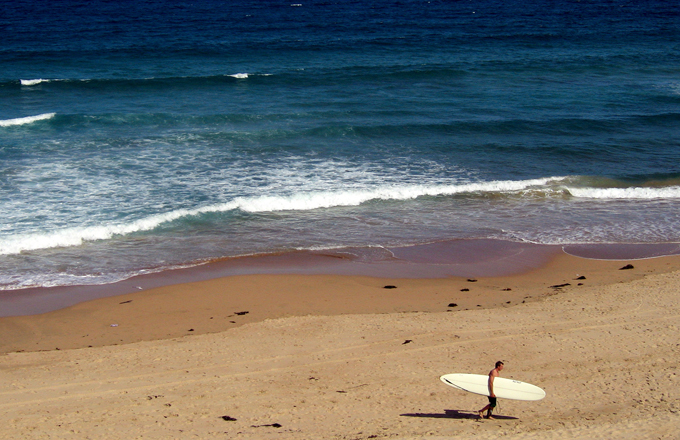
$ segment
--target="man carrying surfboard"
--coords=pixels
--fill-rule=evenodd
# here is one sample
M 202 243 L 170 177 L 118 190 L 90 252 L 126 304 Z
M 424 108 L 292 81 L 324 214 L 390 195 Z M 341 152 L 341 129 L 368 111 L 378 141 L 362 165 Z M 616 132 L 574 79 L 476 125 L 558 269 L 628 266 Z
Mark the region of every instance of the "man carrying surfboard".
M 456 389 L 489 397 L 489 404 L 478 412 L 482 418 L 487 410 L 489 417 L 496 403 L 496 397 L 526 401 L 535 401 L 540 400 L 546 397 L 546 392 L 542 389 L 534 385 L 516 380 L 499 377 L 503 367 L 503 361 L 498 361 L 494 369 L 487 375 L 459 373 L 447 374 L 440 377 L 440 380 L 446 384 Z
M 490 371 L 488 380 L 488 384 L 489 396 L 488 395 L 489 404 L 485 406 L 485 407 L 478 411 L 480 418 L 484 418 L 484 412 L 487 411 L 486 419 L 494 419 L 491 415 L 493 410 L 496 406 L 496 396 L 493 389 L 494 379 L 500 375 L 500 373 L 503 369 L 504 365 L 502 361 L 497 361 L 494 369 Z

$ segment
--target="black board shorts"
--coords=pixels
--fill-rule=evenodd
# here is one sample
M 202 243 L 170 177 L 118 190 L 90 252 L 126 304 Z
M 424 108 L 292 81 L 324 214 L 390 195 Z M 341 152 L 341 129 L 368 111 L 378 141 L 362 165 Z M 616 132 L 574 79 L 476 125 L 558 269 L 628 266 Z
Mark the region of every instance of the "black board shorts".
M 496 406 L 497 399 L 496 397 L 492 397 L 488 396 L 489 404 L 489 405 L 491 408 L 495 408 Z

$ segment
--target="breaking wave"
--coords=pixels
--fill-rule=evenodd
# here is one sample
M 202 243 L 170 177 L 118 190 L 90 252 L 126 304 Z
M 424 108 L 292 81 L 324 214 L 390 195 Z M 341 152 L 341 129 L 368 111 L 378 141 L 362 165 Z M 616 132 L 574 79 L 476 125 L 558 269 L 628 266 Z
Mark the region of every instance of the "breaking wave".
M 18 118 L 4 120 L 0 120 L 0 127 L 16 126 L 34 123 L 37 121 L 50 119 L 54 117 L 57 113 L 45 113 L 40 115 Z
M 21 79 L 20 82 L 22 86 L 32 86 L 37 85 L 44 82 L 51 82 L 51 80 L 47 79 L 33 79 L 27 80 Z
M 346 206 L 357 206 L 373 200 L 407 200 L 425 196 L 442 196 L 466 193 L 506 193 L 541 187 L 560 178 L 545 178 L 520 181 L 500 181 L 446 185 L 430 185 L 390 186 L 361 190 L 333 191 L 323 191 L 304 193 L 297 193 L 286 196 L 239 197 L 225 203 L 211 205 L 194 209 L 181 209 L 146 217 L 129 223 L 69 228 L 50 232 L 14 235 L 0 240 L 0 255 L 16 254 L 25 251 L 58 247 L 78 246 L 87 241 L 104 240 L 137 232 L 150 231 L 163 224 L 184 218 L 209 213 L 229 212 L 236 210 L 252 213 L 287 211 L 301 211 Z
M 579 177 L 550 177 L 515 181 L 496 181 L 453 184 L 411 185 L 388 185 L 365 189 L 300 192 L 284 195 L 241 197 L 225 202 L 192 209 L 180 209 L 150 216 L 126 223 L 77 227 L 41 233 L 20 234 L 0 239 L 0 254 L 9 255 L 37 249 L 77 246 L 89 241 L 104 240 L 139 232 L 150 231 L 164 224 L 209 213 L 226 213 L 238 210 L 249 213 L 261 213 L 287 211 L 301 211 L 356 206 L 375 201 L 404 201 L 424 197 L 468 195 L 472 197 L 500 196 L 517 197 L 558 197 L 571 196 L 577 198 L 610 199 L 615 200 L 628 199 L 632 200 L 647 199 L 680 199 L 680 186 L 611 188 L 579 187 L 572 185 L 579 181 Z

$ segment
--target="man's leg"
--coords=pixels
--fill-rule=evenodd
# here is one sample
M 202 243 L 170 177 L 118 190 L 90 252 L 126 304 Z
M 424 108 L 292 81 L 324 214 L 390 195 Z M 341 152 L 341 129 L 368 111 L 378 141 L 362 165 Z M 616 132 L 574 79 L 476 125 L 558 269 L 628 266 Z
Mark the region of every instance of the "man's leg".
M 484 413 L 485 411 L 489 411 L 489 415 L 491 410 L 495 404 L 495 398 L 489 397 L 487 396 L 489 403 L 485 407 L 478 411 L 480 419 L 484 417 Z
M 493 409 L 496 407 L 496 398 L 490 398 L 492 397 L 489 398 L 490 402 L 488 406 L 487 404 L 488 409 L 486 418 L 489 419 L 493 419 L 492 414 Z

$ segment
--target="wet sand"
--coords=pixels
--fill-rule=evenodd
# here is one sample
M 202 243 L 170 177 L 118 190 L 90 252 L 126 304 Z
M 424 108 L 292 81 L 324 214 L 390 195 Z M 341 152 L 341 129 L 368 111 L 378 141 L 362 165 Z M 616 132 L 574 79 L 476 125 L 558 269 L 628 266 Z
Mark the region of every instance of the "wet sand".
M 346 248 L 322 251 L 305 251 L 227 258 L 185 268 L 149 273 L 107 285 L 75 286 L 36 288 L 0 292 L 0 316 L 32 315 L 52 311 L 90 300 L 136 292 L 161 287 L 243 275 L 344 275 L 380 278 L 415 278 L 419 279 L 509 275 L 523 273 L 541 267 L 557 255 L 563 253 L 560 247 L 484 239 L 480 240 L 456 240 L 399 248 L 374 247 L 370 248 Z
M 399 248 L 347 248 L 323 251 L 306 251 L 228 258 L 174 270 L 155 271 L 111 284 L 22 289 L 17 291 L 0 291 L 0 317 L 41 314 L 91 300 L 142 291 L 162 287 L 243 275 L 339 275 L 415 279 L 497 277 L 523 274 L 544 267 L 554 258 L 564 253 L 593 260 L 602 259 L 614 260 L 639 259 L 680 254 L 680 244 L 620 245 L 572 245 L 564 247 L 553 245 L 540 245 L 488 239 L 473 240 L 453 240 Z

